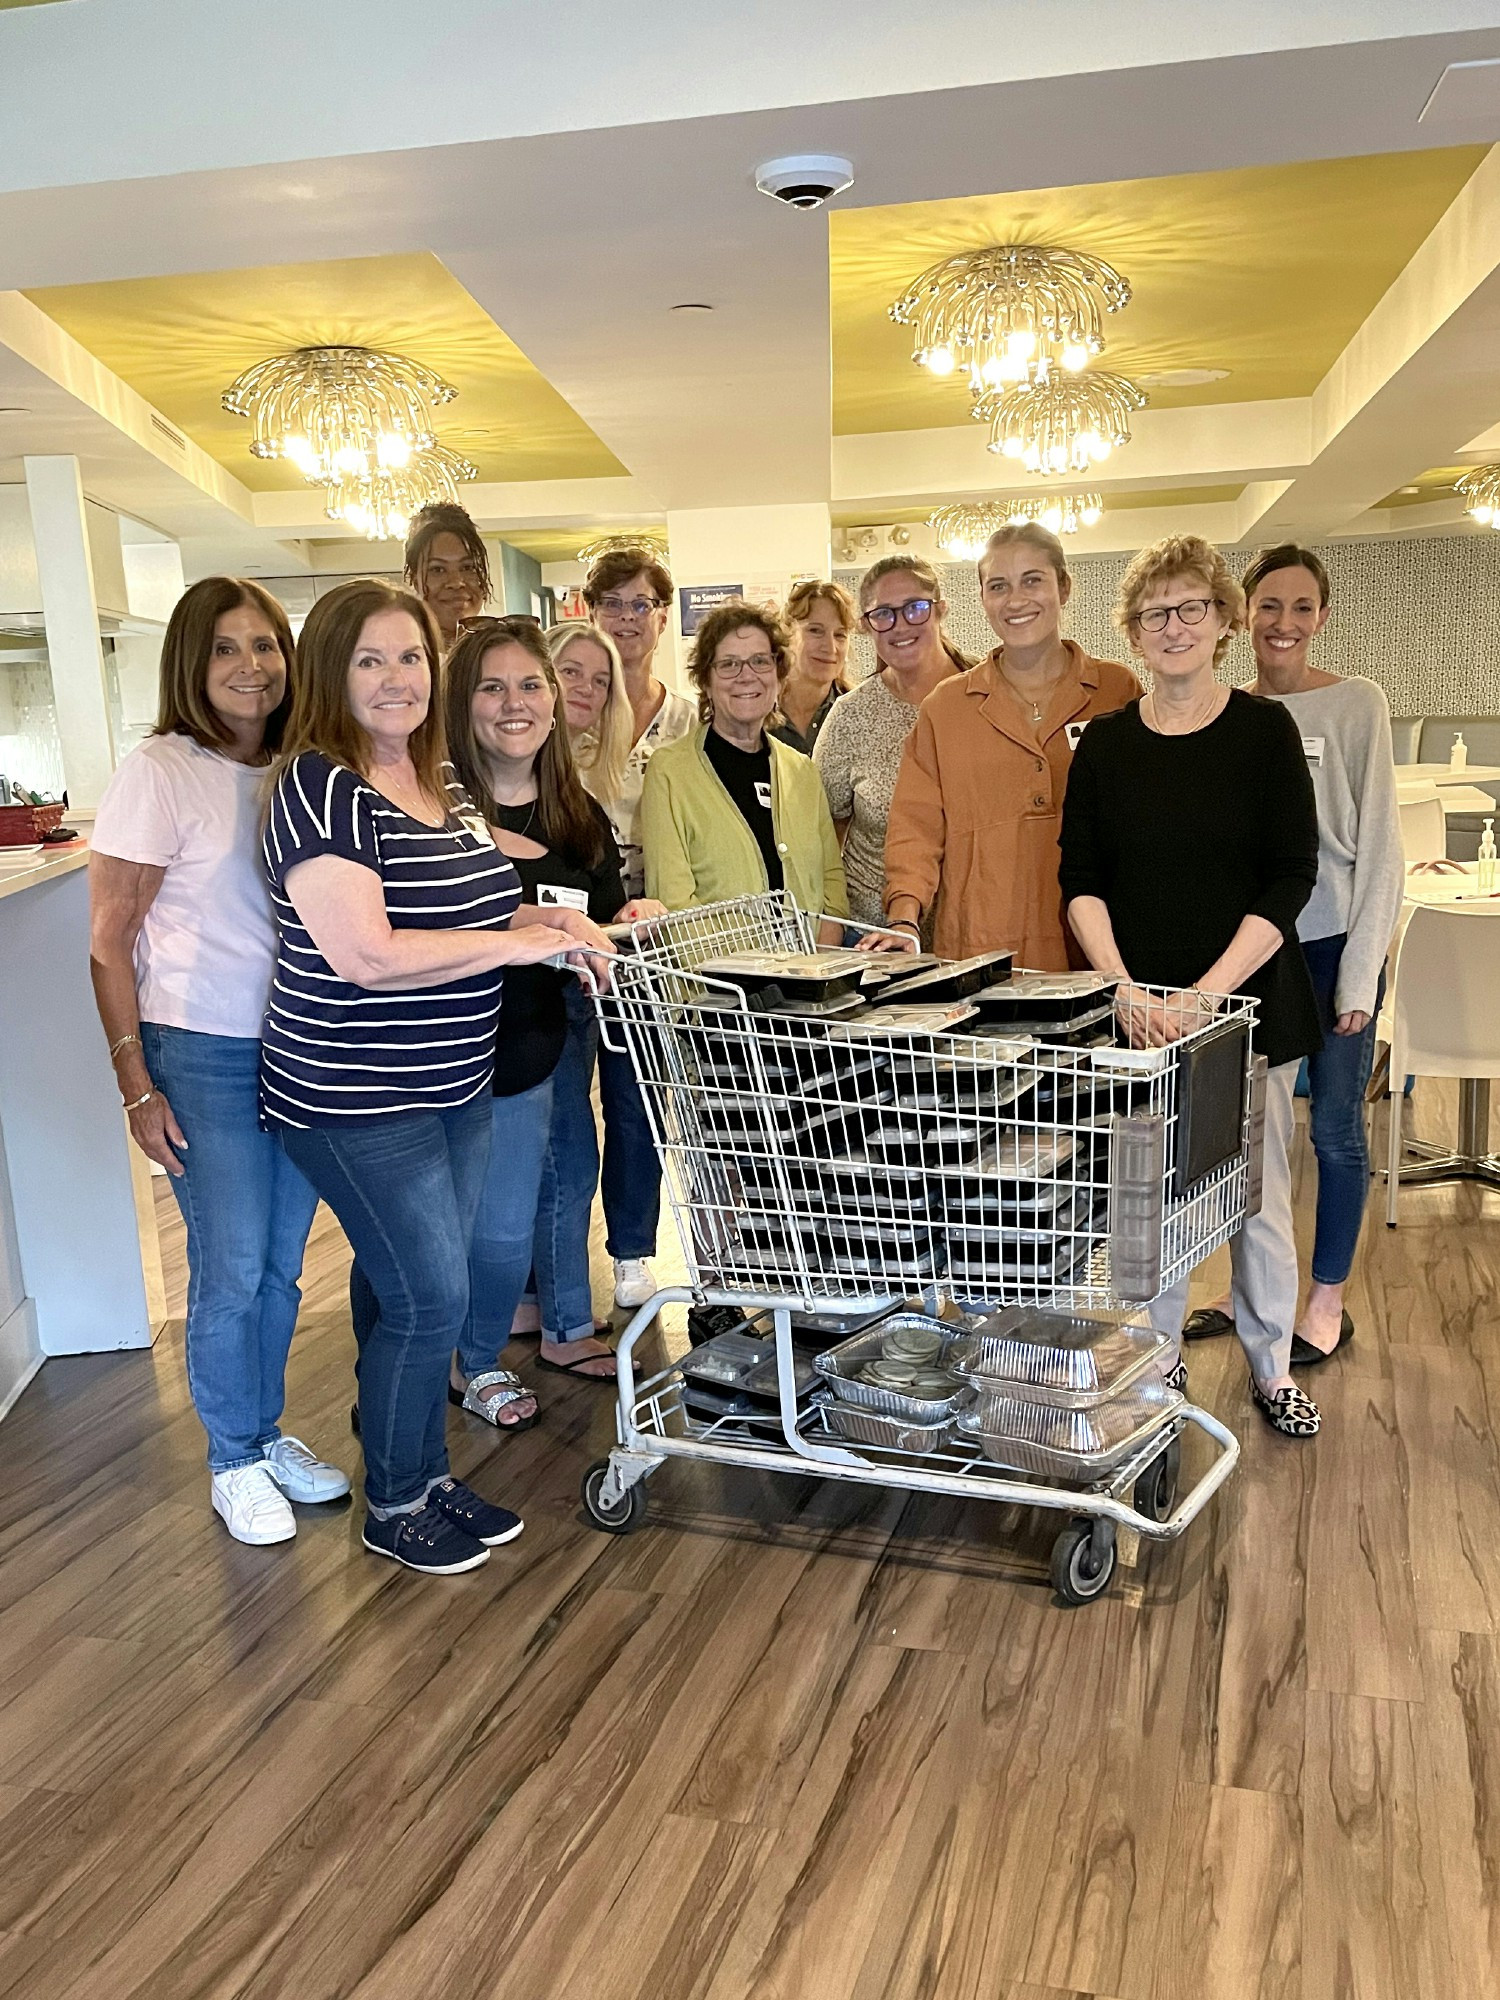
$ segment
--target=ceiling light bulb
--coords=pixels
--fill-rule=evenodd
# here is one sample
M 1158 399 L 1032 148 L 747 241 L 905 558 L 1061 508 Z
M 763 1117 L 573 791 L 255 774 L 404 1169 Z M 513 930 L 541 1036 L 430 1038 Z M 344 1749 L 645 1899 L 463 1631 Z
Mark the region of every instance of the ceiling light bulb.
M 1055 502 L 1048 505 L 1040 515 L 1041 523 L 1054 533 L 1058 532 L 1062 527 L 1064 515 L 1061 505 Z
M 1033 441 L 1026 444 L 1022 452 L 1022 462 L 1029 471 L 1037 472 L 1041 470 L 1043 461 L 1040 447 Z
M 1037 341 L 1035 333 L 1027 329 L 1018 329 L 1009 333 L 1006 339 L 1005 350 L 1008 357 L 1014 361 L 1029 361 L 1036 351 Z
M 1024 440 L 1017 436 L 1006 438 L 1000 448 L 1005 456 L 1019 459 L 1024 456 L 1025 448 Z
M 1091 504 L 1083 507 L 1080 511 L 1080 517 L 1083 523 L 1088 526 L 1096 525 L 1102 517 L 1102 508 Z
M 384 467 L 398 468 L 407 464 L 412 456 L 410 443 L 403 435 L 388 432 L 381 434 L 377 441 L 377 455 L 379 463 Z
M 953 353 L 948 347 L 939 345 L 930 349 L 925 354 L 925 364 L 935 376 L 945 377 L 953 373 L 956 365 Z
M 1005 368 L 1003 360 L 998 356 L 991 356 L 982 366 L 979 371 L 982 382 L 996 387 L 1005 377 Z
M 1089 350 L 1080 343 L 1068 343 L 1063 346 L 1060 357 L 1061 365 L 1066 371 L 1075 373 L 1080 371 L 1087 365 L 1089 358 Z

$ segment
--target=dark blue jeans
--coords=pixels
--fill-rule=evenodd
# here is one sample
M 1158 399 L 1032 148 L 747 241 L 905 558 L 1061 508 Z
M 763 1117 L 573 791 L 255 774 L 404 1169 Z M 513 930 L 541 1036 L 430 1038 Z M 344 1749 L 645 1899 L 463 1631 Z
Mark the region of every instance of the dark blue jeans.
M 469 1244 L 490 1154 L 491 1100 L 487 1092 L 458 1109 L 434 1113 L 403 1112 L 360 1127 L 281 1131 L 283 1148 L 337 1216 L 356 1255 L 350 1281 L 351 1313 L 358 1350 L 357 1373 L 367 1501 L 375 1514 L 413 1511 L 448 1470 L 446 1427 L 448 1369 L 469 1312 Z
M 214 1473 L 256 1463 L 279 1434 L 286 1361 L 300 1306 L 299 1277 L 318 1195 L 258 1121 L 257 1083 L 261 1042 L 141 1023 L 142 1052 L 152 1081 L 168 1100 L 188 1143 L 181 1157 L 186 1172 L 170 1182 L 186 1226 L 189 1276 L 185 1347 L 189 1391 L 208 1438 L 208 1465 Z
M 655 1255 L 660 1209 L 660 1169 L 640 1091 L 628 1053 L 615 1053 L 598 1044 L 599 1089 L 604 1128 L 601 1186 L 608 1254 L 615 1259 L 648 1259 Z
M 553 1119 L 554 1076 L 529 1090 L 491 1099 L 492 1143 L 470 1247 L 470 1309 L 458 1347 L 459 1363 L 465 1381 L 495 1366 L 498 1354 L 510 1341 L 512 1319 L 530 1278 L 538 1219 L 538 1200 Z
M 552 1081 L 551 1125 L 537 1209 L 534 1266 L 544 1337 L 561 1342 L 587 1337 L 593 1331 L 593 1310 L 589 1271 L 589 1229 L 594 1194 L 600 1178 L 600 1154 L 590 1093 L 598 1039 L 592 1000 L 576 981 L 567 992 L 568 1035 Z M 656 1162 L 652 1150 L 650 1204 L 630 1227 L 650 1232 L 632 1239 L 649 1243 L 652 1249 L 611 1254 L 649 1255 L 654 1247 L 656 1224 Z
M 1375 1015 L 1361 1035 L 1343 1036 L 1334 1034 L 1336 983 L 1346 936 L 1340 934 L 1302 944 L 1325 1032 L 1322 1051 L 1308 1059 L 1310 1131 L 1319 1169 L 1312 1277 L 1317 1284 L 1340 1285 L 1348 1278 L 1360 1234 L 1369 1187 L 1369 1163 L 1364 1104 L 1372 1070 L 1375 1038 Z M 1375 1007 L 1378 1014 L 1385 987 L 1382 972 Z

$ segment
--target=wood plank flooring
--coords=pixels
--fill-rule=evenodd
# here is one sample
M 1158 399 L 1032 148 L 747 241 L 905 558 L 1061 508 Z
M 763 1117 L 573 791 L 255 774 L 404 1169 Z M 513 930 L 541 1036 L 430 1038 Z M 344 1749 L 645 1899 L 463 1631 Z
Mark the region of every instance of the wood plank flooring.
M 649 1523 L 633 1539 L 604 1538 L 582 1520 L 577 1482 L 612 1437 L 608 1395 L 542 1375 L 543 1423 L 508 1441 L 453 1413 L 456 1469 L 525 1512 L 527 1533 L 475 1575 L 444 1582 L 401 1574 L 359 1550 L 357 1507 L 300 1511 L 297 1543 L 265 1552 L 235 1546 L 212 1515 L 175 1324 L 151 1353 L 51 1361 L 0 1430 L 0 2000 L 638 2000 L 1472 2000 L 1500 1989 L 1500 1198 L 1444 1187 L 1404 1194 L 1400 1230 L 1369 1221 L 1351 1298 L 1358 1342 L 1315 1379 L 1327 1429 L 1310 1449 L 1276 1440 L 1252 1415 L 1232 1342 L 1190 1350 L 1193 1393 L 1243 1436 L 1242 1468 L 1190 1535 L 1122 1570 L 1107 1601 L 1070 1613 L 1049 1598 L 1046 1528 L 985 1506 L 668 1464 L 652 1481 Z M 345 1248 L 326 1215 L 315 1233 L 290 1380 L 288 1427 L 352 1465 Z M 163 1188 L 165 1286 L 181 1312 L 182 1240 Z M 1453 1113 L 1452 1091 L 1421 1087 L 1416 1128 L 1436 1136 Z M 1299 1130 L 1299 1204 L 1306 1224 L 1312 1183 Z

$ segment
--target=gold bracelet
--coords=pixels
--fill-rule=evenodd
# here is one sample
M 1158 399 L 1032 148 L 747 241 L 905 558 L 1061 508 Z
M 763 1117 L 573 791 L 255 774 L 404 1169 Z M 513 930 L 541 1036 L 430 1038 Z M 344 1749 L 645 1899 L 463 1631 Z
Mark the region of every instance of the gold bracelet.
M 122 1036 L 112 1044 L 109 1050 L 109 1059 L 113 1063 L 121 1050 L 133 1043 L 140 1046 L 140 1036 L 133 1031 Z
M 154 1086 L 136 1100 L 123 1103 L 123 1107 L 127 1113 L 143 1106 L 158 1094 Z

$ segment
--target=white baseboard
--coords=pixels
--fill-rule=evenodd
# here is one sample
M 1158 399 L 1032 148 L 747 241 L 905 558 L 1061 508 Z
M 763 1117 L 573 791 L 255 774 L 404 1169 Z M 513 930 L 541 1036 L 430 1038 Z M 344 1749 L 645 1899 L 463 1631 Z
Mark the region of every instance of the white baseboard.
M 44 1357 L 40 1345 L 34 1301 L 27 1297 L 0 1326 L 0 1420 L 12 1408 L 26 1387 L 40 1369 Z

